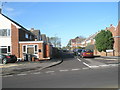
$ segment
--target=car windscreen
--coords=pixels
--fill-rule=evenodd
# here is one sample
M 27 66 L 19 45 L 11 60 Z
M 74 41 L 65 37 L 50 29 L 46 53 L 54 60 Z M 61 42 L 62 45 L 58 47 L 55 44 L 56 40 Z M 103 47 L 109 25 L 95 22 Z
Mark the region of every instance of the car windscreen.
M 94 52 L 91 50 L 87 49 L 85 50 L 83 51 L 85 52 Z

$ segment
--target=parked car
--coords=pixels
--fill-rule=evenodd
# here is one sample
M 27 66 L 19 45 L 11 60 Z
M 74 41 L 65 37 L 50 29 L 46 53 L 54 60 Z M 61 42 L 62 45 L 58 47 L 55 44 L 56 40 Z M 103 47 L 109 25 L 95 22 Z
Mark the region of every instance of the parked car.
M 14 55 L 6 55 L 0 54 L 0 63 L 4 64 L 11 63 L 9 62 L 15 63 L 17 61 L 17 57 Z
M 77 56 L 80 55 L 80 54 L 82 50 L 83 49 L 74 49 L 73 51 L 75 56 L 76 54 Z
M 78 55 L 76 56 L 80 56 L 82 51 L 82 49 L 78 49 L 76 53 Z
M 83 49 L 81 52 L 80 56 L 83 57 L 93 57 L 94 55 L 93 56 L 93 51 L 89 49 Z

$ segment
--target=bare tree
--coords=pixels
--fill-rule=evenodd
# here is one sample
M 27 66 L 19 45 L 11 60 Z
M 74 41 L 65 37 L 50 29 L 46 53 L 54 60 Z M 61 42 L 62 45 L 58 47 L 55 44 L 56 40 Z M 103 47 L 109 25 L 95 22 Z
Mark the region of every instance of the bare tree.
M 52 37 L 50 37 L 50 41 L 54 47 L 59 48 L 61 47 L 61 38 L 60 38 L 56 36 Z

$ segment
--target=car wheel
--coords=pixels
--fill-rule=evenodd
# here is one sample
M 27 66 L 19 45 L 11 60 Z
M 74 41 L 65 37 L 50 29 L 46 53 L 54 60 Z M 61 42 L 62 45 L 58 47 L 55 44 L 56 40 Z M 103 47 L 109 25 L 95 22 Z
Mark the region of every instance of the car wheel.
M 7 59 L 4 58 L 2 63 L 5 64 L 7 64 Z

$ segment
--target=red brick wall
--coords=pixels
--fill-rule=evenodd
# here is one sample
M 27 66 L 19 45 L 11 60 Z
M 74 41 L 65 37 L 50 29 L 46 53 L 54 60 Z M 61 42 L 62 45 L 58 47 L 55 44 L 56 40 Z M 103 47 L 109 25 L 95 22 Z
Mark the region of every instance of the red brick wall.
M 12 46 L 11 44 L 12 48 L 12 54 L 17 55 L 15 56 L 19 57 L 19 31 L 17 27 L 12 24 L 11 25 L 11 42 Z
M 23 58 L 23 54 L 22 47 L 24 45 L 38 45 L 38 50 L 41 49 L 41 52 L 38 52 L 39 58 L 39 59 L 43 59 L 44 58 L 43 51 L 43 43 L 20 43 L 20 58 Z

